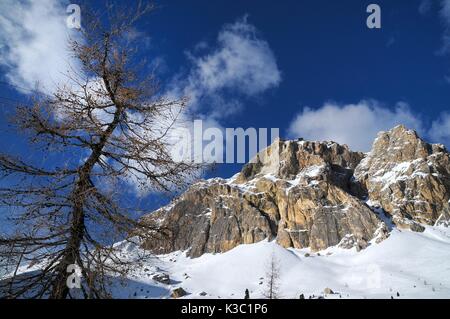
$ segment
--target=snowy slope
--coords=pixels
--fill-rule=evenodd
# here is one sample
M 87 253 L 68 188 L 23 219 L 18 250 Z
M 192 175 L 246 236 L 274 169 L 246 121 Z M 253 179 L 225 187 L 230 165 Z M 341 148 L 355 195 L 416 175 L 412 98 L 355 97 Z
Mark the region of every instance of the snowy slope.
M 273 242 L 265 241 L 249 245 L 242 245 L 222 254 L 206 254 L 198 258 L 192 259 L 186 257 L 184 252 L 178 252 L 152 258 L 135 272 L 132 278 L 122 285 L 116 285 L 114 292 L 115 297 L 124 298 L 168 298 L 172 289 L 180 286 L 190 294 L 184 298 L 242 298 L 247 287 L 252 298 L 262 297 L 266 282 L 265 277 L 271 257 L 275 256 L 280 268 L 279 294 L 285 298 L 297 298 L 302 292 L 307 298 L 312 295 L 323 295 L 324 288 L 329 287 L 337 294 L 325 295 L 325 298 L 396 298 L 398 292 L 401 298 L 450 298 L 450 229 L 441 227 L 427 227 L 425 233 L 419 233 L 394 229 L 388 239 L 378 244 L 374 244 L 359 252 L 332 247 L 317 254 L 305 249 L 285 249 Z M 155 282 L 151 277 L 156 273 L 168 273 L 172 284 L 166 285 Z M 128 248 L 126 253 L 131 255 L 135 253 L 137 248 Z M 207 296 L 200 296 L 200 292 L 206 292 Z

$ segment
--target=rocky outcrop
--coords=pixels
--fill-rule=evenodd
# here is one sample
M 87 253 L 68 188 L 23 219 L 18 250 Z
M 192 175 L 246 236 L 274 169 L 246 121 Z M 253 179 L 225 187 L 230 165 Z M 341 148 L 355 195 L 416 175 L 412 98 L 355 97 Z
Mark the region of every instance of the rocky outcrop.
M 429 144 L 419 138 L 415 131 L 407 129 L 403 126 L 398 126 L 390 131 L 379 133 L 374 143 L 371 151 L 358 166 L 355 171 L 355 177 L 365 191 L 371 203 L 381 207 L 392 216 L 395 224 L 401 228 L 409 228 L 416 231 L 420 231 L 424 229 L 420 224 L 432 225 L 436 223 L 444 223 L 450 220 L 450 209 L 449 205 L 450 193 L 450 161 L 449 154 L 443 145 Z
M 175 299 L 183 297 L 187 295 L 188 294 L 183 288 L 179 287 L 179 288 L 174 289 L 171 294 L 171 297 Z
M 276 239 L 281 246 L 299 248 L 310 247 L 314 252 L 336 245 L 343 248 L 363 249 L 371 243 L 380 242 L 389 236 L 389 225 L 384 221 L 383 210 L 400 227 L 420 231 L 423 223 L 430 224 L 448 221 L 449 179 L 450 175 L 449 156 L 444 147 L 425 143 L 412 131 L 399 127 L 388 132 L 380 133 L 370 153 L 366 154 L 350 151 L 347 146 L 331 142 L 284 141 L 278 140 L 258 155 L 237 174 L 229 179 L 216 178 L 196 183 L 169 205 L 144 217 L 142 221 L 167 230 L 164 236 L 155 234 L 155 239 L 144 242 L 143 247 L 157 253 L 164 253 L 185 249 L 192 258 L 207 253 L 224 252 L 238 245 L 254 243 L 266 239 Z
M 157 274 L 152 277 L 152 279 L 155 281 L 164 284 L 170 284 L 170 278 L 168 274 Z
M 163 253 L 176 250 L 189 250 L 188 255 L 195 257 L 207 252 L 223 252 L 241 244 L 248 244 L 276 237 L 278 242 L 285 247 L 310 247 L 314 250 L 320 250 L 337 244 L 349 234 L 355 236 L 355 246 L 365 247 L 375 234 L 385 232 L 386 226 L 371 210 L 368 206 L 350 193 L 353 171 L 364 156 L 362 153 L 352 152 L 346 147 L 330 142 L 279 141 L 257 156 L 253 163 L 247 164 L 240 173 L 230 179 L 212 179 L 195 184 L 184 194 L 170 205 L 146 216 L 143 220 L 169 230 L 169 235 L 145 242 L 144 247 L 158 253 Z

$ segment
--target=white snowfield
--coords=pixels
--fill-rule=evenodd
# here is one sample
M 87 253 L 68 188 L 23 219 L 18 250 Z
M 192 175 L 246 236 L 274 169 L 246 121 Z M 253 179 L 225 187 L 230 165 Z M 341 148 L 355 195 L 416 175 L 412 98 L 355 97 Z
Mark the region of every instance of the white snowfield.
M 186 257 L 185 252 L 177 252 L 151 258 L 144 266 L 139 268 L 124 285 L 114 285 L 114 298 L 170 298 L 171 290 L 181 287 L 189 294 L 183 298 L 243 298 L 245 289 L 249 289 L 251 298 L 262 298 L 266 287 L 267 272 L 272 256 L 276 259 L 279 269 L 278 292 L 281 298 L 299 298 L 300 293 L 307 297 L 342 298 L 450 298 L 450 228 L 440 227 L 427 227 L 425 233 L 418 233 L 393 229 L 389 238 L 379 244 L 372 244 L 367 248 L 359 252 L 332 247 L 315 254 L 307 249 L 287 249 L 266 240 L 255 244 L 239 246 L 225 253 L 217 254 L 206 254 L 198 258 L 193 259 Z M 152 279 L 153 275 L 159 273 L 167 273 L 171 280 L 170 284 L 161 284 Z M 129 247 L 123 250 L 132 257 L 137 248 Z M 324 288 L 330 288 L 335 294 L 324 294 Z

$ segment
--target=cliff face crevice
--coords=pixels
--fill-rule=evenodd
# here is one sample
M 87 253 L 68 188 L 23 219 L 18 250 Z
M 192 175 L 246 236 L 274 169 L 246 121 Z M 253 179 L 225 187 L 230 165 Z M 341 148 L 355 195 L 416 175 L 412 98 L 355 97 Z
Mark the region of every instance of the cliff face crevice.
M 389 226 L 385 221 L 390 219 L 397 227 L 423 231 L 423 224 L 445 224 L 449 222 L 450 170 L 449 154 L 443 146 L 429 144 L 420 139 L 414 131 L 399 126 L 390 131 L 380 133 L 374 143 L 371 151 L 366 154 L 351 151 L 347 146 L 331 142 L 284 141 L 278 140 L 258 155 L 253 162 L 244 166 L 241 172 L 229 179 L 216 178 L 196 183 L 171 204 L 143 217 L 145 222 L 169 229 L 171 235 L 145 242 L 143 247 L 157 253 L 165 253 L 177 250 L 187 250 L 189 256 L 196 257 L 206 253 L 224 252 L 238 245 L 254 243 L 266 239 L 276 239 L 281 246 L 299 248 L 310 247 L 314 252 L 337 244 L 341 247 L 362 249 L 371 243 L 379 242 L 389 236 Z M 383 210 L 388 216 L 379 215 Z

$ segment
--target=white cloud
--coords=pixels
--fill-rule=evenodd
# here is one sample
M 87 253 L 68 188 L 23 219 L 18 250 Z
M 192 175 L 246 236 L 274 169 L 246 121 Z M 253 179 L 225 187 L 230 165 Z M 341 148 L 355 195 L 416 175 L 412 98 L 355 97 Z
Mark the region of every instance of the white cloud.
M 399 103 L 392 109 L 384 107 L 376 101 L 372 100 L 364 100 L 356 104 L 341 105 L 330 102 L 317 109 L 313 109 L 306 107 L 297 116 L 291 124 L 289 128 L 288 132 L 291 137 L 301 137 L 311 140 L 332 140 L 340 143 L 349 145 L 353 150 L 364 151 L 370 150 L 373 141 L 379 131 L 390 129 L 399 124 L 403 124 L 410 128 L 422 131 L 422 123 L 420 119 L 412 113 L 408 105 L 404 103 Z
M 171 91 L 173 95 L 184 95 L 190 97 L 191 107 L 195 110 L 204 109 L 211 117 L 218 118 L 234 113 L 242 107 L 239 97 L 250 97 L 258 95 L 271 88 L 277 87 L 281 81 L 281 73 L 277 66 L 276 59 L 268 43 L 260 37 L 255 27 L 247 22 L 247 18 L 243 17 L 232 24 L 225 24 L 218 35 L 216 47 L 206 54 L 190 53 L 188 55 L 192 66 L 187 77 L 174 81 Z M 209 50 L 211 46 L 202 41 L 193 51 Z
M 69 70 L 70 65 L 75 66 L 68 50 L 68 41 L 71 30 L 66 25 L 66 18 L 65 7 L 58 0 L 31 0 L 27 1 L 7 0 L 1 0 L 0 5 L 0 65 L 4 67 L 6 71 L 5 77 L 12 84 L 20 88 L 24 88 L 23 92 L 28 94 L 27 89 L 34 89 L 38 83 L 40 90 L 46 93 L 52 92 L 58 84 L 66 79 L 65 73 Z
M 217 36 L 217 42 L 212 44 L 204 43 L 198 44 L 189 55 L 189 71 L 185 76 L 173 81 L 171 89 L 166 94 L 175 98 L 186 96 L 190 97 L 193 112 L 186 114 L 180 114 L 180 120 L 175 123 L 173 131 L 167 138 L 168 144 L 175 144 L 187 132 L 192 133 L 192 119 L 203 119 L 203 130 L 213 127 L 223 130 L 219 120 L 243 108 L 243 99 L 257 96 L 270 89 L 278 86 L 281 80 L 281 73 L 277 65 L 275 57 L 267 42 L 258 33 L 255 27 L 244 17 L 231 24 L 224 25 Z M 5 71 L 5 78 L 12 84 L 24 88 L 22 92 L 27 94 L 39 83 L 39 88 L 43 93 L 52 94 L 56 88 L 65 85 L 76 92 L 79 88 L 66 77 L 67 71 L 74 77 L 73 70 L 83 76 L 76 61 L 71 55 L 68 45 L 69 38 L 77 36 L 66 25 L 66 8 L 57 0 L 0 0 L 0 65 Z M 96 112 L 98 123 L 104 123 L 110 121 L 110 114 L 103 112 Z M 130 41 L 141 38 L 143 34 L 137 30 L 133 30 L 126 35 Z M 142 188 L 137 179 L 130 175 L 126 181 L 137 190 Z M 102 88 L 102 83 L 91 77 L 89 87 Z M 64 121 L 65 116 L 70 116 L 70 109 L 68 114 L 63 112 L 57 113 L 57 119 Z M 158 59 L 151 67 L 160 66 L 165 61 Z M 143 42 L 143 46 L 148 46 L 150 40 L 147 36 Z M 158 133 L 151 130 L 147 134 Z
M 430 130 L 429 133 L 430 138 L 435 142 L 444 143 L 447 141 L 450 141 L 450 113 L 446 112 L 442 113 L 440 117 L 432 122 L 432 125 Z
M 195 59 L 195 63 L 197 80 L 208 92 L 213 92 L 225 88 L 233 88 L 242 93 L 248 95 L 252 95 L 260 93 L 271 87 L 277 86 L 281 78 L 274 56 L 267 42 L 258 38 L 256 28 L 248 23 L 245 18 L 233 24 L 225 25 L 222 31 L 219 33 L 218 40 L 219 48 L 214 52 L 206 56 Z
M 212 128 L 225 132 L 221 122 L 225 117 L 238 112 L 243 108 L 245 99 L 257 96 L 272 88 L 277 87 L 281 81 L 281 73 L 278 68 L 275 56 L 267 42 L 260 37 L 256 28 L 247 22 L 247 18 L 243 17 L 234 23 L 224 25 L 219 33 L 215 44 L 211 44 L 204 41 L 198 43 L 191 52 L 187 53 L 190 65 L 186 74 L 178 74 L 172 82 L 166 95 L 172 98 L 189 97 L 189 107 L 186 114 L 180 115 L 186 122 L 175 129 L 171 137 L 175 144 L 174 151 L 178 152 L 181 146 L 184 155 L 193 156 L 196 160 L 199 154 L 194 154 L 194 144 L 199 142 L 195 139 L 193 131 L 193 119 L 202 120 L 203 124 L 202 133 Z M 202 155 L 203 161 L 211 163 L 217 159 L 216 155 L 206 153 Z M 207 141 L 200 141 L 204 148 Z M 175 157 L 180 157 L 177 153 Z

